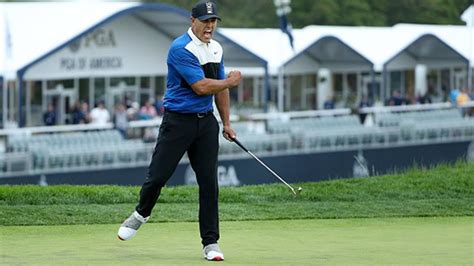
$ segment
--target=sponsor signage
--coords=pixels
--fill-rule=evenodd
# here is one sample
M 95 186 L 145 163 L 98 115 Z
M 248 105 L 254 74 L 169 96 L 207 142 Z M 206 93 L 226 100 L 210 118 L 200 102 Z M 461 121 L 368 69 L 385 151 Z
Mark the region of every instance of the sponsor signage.
M 48 79 L 104 76 L 157 75 L 166 74 L 166 56 L 171 40 L 157 31 L 141 23 L 131 16 L 124 16 L 110 23 L 94 29 L 58 50 L 52 53 L 30 67 L 25 74 L 25 80 L 38 79 Z
M 238 177 L 237 174 L 235 167 L 232 165 L 225 166 L 221 165 L 219 165 L 217 170 L 218 176 L 219 185 L 222 186 L 237 186 L 241 184 L 241 182 Z M 187 185 L 197 185 L 197 182 L 195 173 L 190 165 L 187 165 L 185 172 L 184 180 L 184 184 Z
M 115 49 L 117 46 L 117 41 L 113 29 L 108 29 L 100 28 L 95 30 L 91 33 L 71 44 L 68 47 L 72 55 L 61 57 L 59 60 L 59 69 L 66 71 L 83 70 L 87 69 L 90 70 L 113 69 L 118 69 L 122 67 L 123 63 L 123 59 L 120 55 L 114 56 L 96 56 L 98 57 L 90 56 L 76 56 L 79 52 L 81 50 L 95 49 L 100 51 L 102 49 Z
M 261 157 L 265 162 L 269 166 L 289 183 L 318 181 L 330 179 L 359 177 L 359 178 L 399 171 L 416 165 L 421 166 L 431 166 L 441 163 L 453 163 L 460 159 L 472 160 L 473 156 L 474 142 L 470 141 L 448 143 L 399 147 L 393 148 L 381 148 L 318 153 L 284 155 L 278 156 Z M 49 184 L 104 184 L 141 185 L 145 178 L 147 170 L 146 166 L 141 167 L 80 172 L 69 172 L 45 175 L 47 180 L 41 180 L 39 176 L 28 176 L 8 178 L 0 178 L 0 184 L 37 184 L 45 181 Z M 221 186 L 234 186 L 280 182 L 252 158 L 229 160 L 219 160 L 218 177 Z M 188 163 L 180 163 L 167 185 L 174 185 L 197 184 L 194 172 Z

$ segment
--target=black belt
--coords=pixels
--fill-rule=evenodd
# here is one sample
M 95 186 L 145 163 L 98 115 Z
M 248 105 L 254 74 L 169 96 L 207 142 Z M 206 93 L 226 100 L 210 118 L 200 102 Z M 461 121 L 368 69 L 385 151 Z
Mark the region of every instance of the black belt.
M 213 113 L 212 109 L 206 112 L 190 113 L 182 113 L 180 112 L 167 109 L 165 109 L 165 114 L 166 112 L 168 113 L 175 114 L 179 115 L 192 117 L 203 118 Z

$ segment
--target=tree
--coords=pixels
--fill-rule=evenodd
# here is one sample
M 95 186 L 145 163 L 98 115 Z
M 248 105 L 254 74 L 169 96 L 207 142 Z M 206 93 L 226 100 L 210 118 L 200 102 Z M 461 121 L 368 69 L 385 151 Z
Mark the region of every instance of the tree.
M 294 28 L 300 28 L 309 25 L 336 25 L 359 26 L 391 26 L 398 23 L 448 24 L 465 24 L 460 18 L 461 14 L 470 4 L 474 4 L 474 0 L 291 0 L 292 11 L 288 17 Z M 228 27 L 236 27 L 263 28 L 267 27 L 278 28 L 278 19 L 276 15 L 273 0 L 215 0 L 218 4 L 219 11 L 223 19 L 219 26 Z M 190 11 L 197 0 L 160 0 L 147 2 L 158 2 L 167 3 Z

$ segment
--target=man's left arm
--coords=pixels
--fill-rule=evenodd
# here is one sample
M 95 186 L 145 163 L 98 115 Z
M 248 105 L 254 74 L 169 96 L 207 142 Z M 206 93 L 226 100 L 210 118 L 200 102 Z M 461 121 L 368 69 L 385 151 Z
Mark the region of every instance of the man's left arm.
M 236 137 L 236 133 L 234 131 L 231 127 L 230 120 L 230 102 L 229 89 L 225 89 L 225 90 L 215 94 L 215 102 L 218 110 L 223 124 L 223 132 L 222 132 L 224 136 L 227 140 L 231 141 Z

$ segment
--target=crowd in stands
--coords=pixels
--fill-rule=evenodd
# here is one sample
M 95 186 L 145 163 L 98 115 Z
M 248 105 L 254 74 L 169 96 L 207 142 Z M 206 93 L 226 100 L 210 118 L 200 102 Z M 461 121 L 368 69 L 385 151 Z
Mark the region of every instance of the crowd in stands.
M 127 130 L 129 121 L 146 120 L 154 119 L 163 115 L 164 111 L 162 95 L 158 95 L 155 100 L 151 98 L 141 106 L 136 102 L 132 102 L 128 101 L 116 104 L 112 114 L 106 109 L 103 101 L 99 101 L 94 108 L 89 111 L 89 106 L 87 102 L 81 101 L 77 101 L 72 108 L 72 112 L 68 116 L 66 120 L 66 124 L 90 124 L 103 125 L 112 122 L 124 136 Z M 428 104 L 433 102 L 429 92 L 423 95 L 418 95 L 415 97 L 406 97 L 398 90 L 393 90 L 392 94 L 384 103 L 385 106 L 397 106 L 415 104 Z M 449 94 L 449 101 L 455 106 L 461 106 L 467 102 L 474 100 L 474 91 L 469 94 L 467 89 L 457 90 L 459 89 L 452 89 Z M 43 114 L 43 125 L 50 126 L 58 124 L 58 118 L 54 104 L 49 103 L 47 107 L 47 111 Z M 356 108 L 372 107 L 375 104 L 365 94 L 358 103 Z M 336 109 L 336 98 L 330 97 L 324 103 L 324 109 Z M 474 116 L 474 108 L 462 108 L 463 115 Z M 361 113 L 360 116 L 361 121 L 365 121 L 365 114 Z
M 56 113 L 54 105 L 50 103 L 47 107 L 47 111 L 43 114 L 43 119 L 44 125 L 49 126 L 56 125 L 57 117 L 57 113 Z
M 391 97 L 384 103 L 388 106 L 394 106 L 414 104 L 424 104 L 433 102 L 429 92 L 423 95 L 419 95 L 414 98 L 407 97 L 403 97 L 399 90 L 394 90 Z M 461 106 L 466 103 L 474 99 L 474 92 L 472 92 L 470 96 L 466 88 L 461 90 L 456 89 L 452 89 L 449 94 L 449 101 L 455 106 Z
M 129 121 L 144 120 L 149 120 L 154 119 L 163 115 L 164 111 L 162 100 L 162 96 L 157 96 L 156 102 L 152 99 L 146 101 L 144 105 L 140 107 L 139 102 L 131 102 L 117 103 L 112 114 L 106 109 L 104 101 L 97 102 L 96 106 L 89 111 L 89 104 L 84 101 L 79 101 L 75 102 L 69 115 L 66 120 L 66 124 L 86 124 L 105 125 L 110 122 L 114 123 L 115 127 L 125 136 Z M 43 124 L 47 126 L 58 125 L 58 116 L 56 108 L 53 103 L 48 103 L 47 110 L 43 115 Z
M 431 96 L 433 89 L 429 89 L 424 95 L 420 94 L 415 97 L 405 96 L 398 90 L 393 90 L 391 96 L 384 101 L 384 106 L 399 106 L 406 105 L 425 104 L 429 104 L 434 103 Z M 474 89 L 469 93 L 468 89 L 464 89 L 460 90 L 456 89 L 452 89 L 449 94 L 448 100 L 454 107 L 458 107 L 462 106 L 467 103 L 474 100 Z M 360 122 L 364 123 L 367 114 L 363 112 L 359 112 L 361 108 L 374 106 L 374 102 L 370 100 L 370 99 L 367 95 L 363 95 L 357 105 L 353 109 L 354 113 L 359 113 Z M 333 96 L 329 96 L 323 105 L 323 108 L 327 110 L 336 108 L 336 98 Z M 465 107 L 460 109 L 462 116 L 474 116 L 474 107 Z

